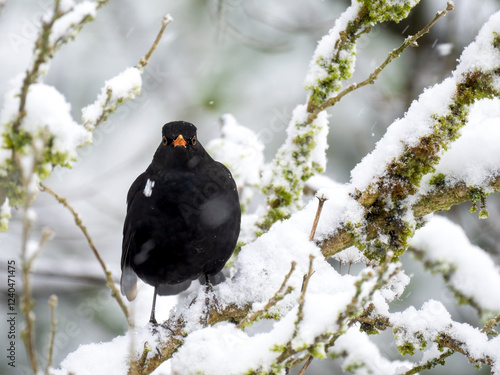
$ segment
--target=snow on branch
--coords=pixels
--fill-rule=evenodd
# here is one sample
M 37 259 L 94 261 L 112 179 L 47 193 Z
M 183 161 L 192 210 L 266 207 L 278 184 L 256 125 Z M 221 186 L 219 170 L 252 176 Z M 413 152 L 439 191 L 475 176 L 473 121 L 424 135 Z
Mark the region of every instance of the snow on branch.
M 429 343 L 436 342 L 441 351 L 446 348 L 464 355 L 470 362 L 479 367 L 483 364 L 490 366 L 492 375 L 500 373 L 500 335 L 490 339 L 486 334 L 466 323 L 459 323 L 452 320 L 450 315 L 446 309 L 440 302 L 433 300 L 426 301 L 420 310 L 416 310 L 413 306 L 400 313 L 391 313 L 389 319 L 393 329 L 398 347 L 403 354 L 414 354 L 416 349 L 424 350 Z
M 474 105 L 481 101 L 483 105 L 494 106 L 500 94 L 500 50 L 498 46 L 498 40 L 500 13 L 497 13 L 485 24 L 474 42 L 463 51 L 460 62 L 452 76 L 421 94 L 418 100 L 413 102 L 404 118 L 396 120 L 378 143 L 374 151 L 363 159 L 351 172 L 351 185 L 355 192 L 353 196 L 365 211 L 362 221 L 345 223 L 347 230 L 353 238 L 354 243 L 364 250 L 367 257 L 383 259 L 386 249 L 391 249 L 398 256 L 402 254 L 408 245 L 407 241 L 412 235 L 417 225 L 412 207 L 419 202 L 422 193 L 429 194 L 429 189 L 419 190 L 424 176 L 434 173 L 441 158 L 457 139 L 462 136 L 467 145 L 467 139 L 461 130 L 471 121 L 469 115 Z M 470 186 L 470 175 L 461 175 L 466 185 L 484 195 L 486 191 L 481 189 L 492 183 L 498 175 L 498 164 L 490 163 L 489 156 L 467 171 L 473 170 L 476 183 L 479 179 L 478 173 L 482 174 L 483 186 Z M 493 155 L 498 139 L 486 128 L 480 134 L 481 140 L 473 140 L 490 150 L 489 155 Z M 431 178 L 428 182 L 443 188 L 450 188 L 458 181 L 452 180 L 453 184 L 446 184 L 445 178 Z M 377 227 L 377 239 L 370 236 L 373 226 Z M 456 161 L 456 170 L 463 170 L 463 165 Z M 491 156 L 495 162 L 497 157 Z
M 335 104 L 342 97 L 359 86 L 352 85 L 339 95 L 343 83 L 351 77 L 355 66 L 356 42 L 361 35 L 370 31 L 375 24 L 388 21 L 400 22 L 419 1 L 367 1 L 353 0 L 351 5 L 339 18 L 332 29 L 319 42 L 310 65 L 305 82 L 307 93 L 307 104 L 297 106 L 287 129 L 287 139 L 278 151 L 273 161 L 268 165 L 263 174 L 262 189 L 267 197 L 267 210 L 257 226 L 263 231 L 268 230 L 273 223 L 288 217 L 294 212 L 302 207 L 302 196 L 305 183 L 312 176 L 323 171 L 326 167 L 326 150 L 328 146 L 326 140 L 328 133 L 328 116 L 325 109 Z M 443 10 L 422 32 L 411 38 L 383 64 L 377 70 L 375 74 L 359 87 L 371 83 L 385 66 L 396 57 L 409 45 L 428 31 L 435 22 L 447 12 Z M 451 10 L 453 6 L 449 4 L 447 10 Z
M 488 254 L 478 247 L 471 244 L 461 228 L 444 217 L 434 216 L 424 227 L 417 231 L 411 242 L 410 250 L 417 258 L 423 262 L 424 266 L 432 272 L 441 274 L 449 287 L 461 303 L 468 304 L 477 310 L 484 322 L 500 314 L 500 295 L 489 288 L 484 287 L 488 285 L 500 285 L 500 271 Z

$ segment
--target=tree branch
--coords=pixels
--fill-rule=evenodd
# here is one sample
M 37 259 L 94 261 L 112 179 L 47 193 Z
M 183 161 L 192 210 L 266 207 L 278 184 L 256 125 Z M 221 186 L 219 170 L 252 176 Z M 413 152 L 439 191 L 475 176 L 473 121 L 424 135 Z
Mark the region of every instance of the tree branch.
M 454 9 L 453 3 L 449 1 L 445 10 L 436 13 L 434 19 L 427 24 L 427 25 L 414 35 L 407 37 L 401 46 L 395 49 L 389 54 L 384 62 L 380 65 L 364 80 L 359 83 L 354 83 L 352 84 L 335 96 L 330 98 L 312 109 L 312 106 L 307 108 L 311 108 L 310 113 L 307 119 L 308 124 L 313 122 L 320 112 L 334 105 L 342 99 L 346 95 L 356 90 L 369 84 L 373 84 L 378 77 L 378 76 L 391 62 L 402 54 L 407 47 L 418 47 L 417 40 L 429 32 L 432 27 L 438 20 L 446 15 L 450 11 Z
M 437 188 L 425 195 L 421 196 L 411 208 L 415 218 L 419 218 L 431 213 L 443 210 L 447 210 L 452 206 L 471 200 L 470 193 L 475 189 L 472 187 L 467 187 L 464 182 L 459 181 L 453 185 Z M 354 245 L 354 239 L 350 229 L 345 224 L 339 228 L 328 238 L 322 241 L 319 245 L 321 247 L 323 255 L 328 258 L 349 247 Z M 375 221 L 370 223 L 367 229 L 367 240 L 373 239 L 377 236 L 380 225 L 386 225 L 381 221 Z M 495 192 L 500 192 L 500 175 L 496 175 L 487 185 Z

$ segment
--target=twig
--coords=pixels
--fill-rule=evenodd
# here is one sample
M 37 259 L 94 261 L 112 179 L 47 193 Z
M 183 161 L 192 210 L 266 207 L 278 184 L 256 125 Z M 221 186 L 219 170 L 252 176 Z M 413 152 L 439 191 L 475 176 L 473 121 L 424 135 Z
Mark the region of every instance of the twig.
M 111 272 L 107 268 L 98 251 L 94 244 L 92 239 L 86 228 L 83 224 L 77 212 L 73 208 L 67 201 L 66 198 L 60 196 L 41 182 L 40 183 L 41 190 L 46 192 L 53 196 L 56 200 L 67 208 L 71 212 L 74 217 L 75 223 L 81 230 L 86 238 L 89 245 L 92 251 L 96 257 L 104 272 L 107 280 L 106 284 L 112 291 L 111 295 L 117 301 L 125 316 L 130 326 L 132 327 L 133 323 L 129 316 L 128 310 L 121 297 L 119 292 L 114 283 Z
M 494 318 L 490 319 L 486 324 L 481 331 L 482 332 L 487 334 L 490 335 L 494 334 L 493 328 L 496 324 L 500 323 L 500 315 L 499 315 Z
M 236 327 L 241 329 L 251 324 L 277 303 L 278 301 L 282 300 L 285 295 L 290 293 L 294 289 L 290 287 L 285 291 L 285 288 L 287 283 L 295 269 L 296 265 L 296 261 L 292 261 L 290 270 L 287 275 L 286 275 L 282 284 L 278 290 L 275 294 L 262 309 L 257 311 L 246 317 L 242 320 L 240 322 Z
M 39 75 L 39 70 L 43 63 L 45 63 L 49 55 L 51 48 L 49 48 L 51 30 L 52 32 L 52 27 L 55 22 L 61 15 L 59 10 L 60 0 L 55 0 L 52 18 L 47 22 L 43 22 L 40 34 L 35 44 L 37 54 L 31 69 L 27 71 L 21 89 L 19 97 L 20 99 L 19 104 L 18 115 L 13 123 L 13 133 L 17 133 L 21 124 L 22 119 L 26 116 L 25 106 L 29 87 L 31 84 L 35 83 Z
M 166 28 L 173 20 L 174 19 L 168 13 L 167 15 L 163 17 L 161 25 L 162 25 L 160 30 L 157 35 L 156 38 L 151 47 L 144 57 L 139 61 L 138 67 L 143 68 L 149 63 L 149 60 L 153 52 L 154 52 L 158 45 Z
M 45 375 L 50 375 L 49 370 L 52 365 L 53 357 L 53 352 L 57 321 L 56 318 L 56 308 L 58 303 L 58 299 L 56 295 L 50 295 L 49 302 L 51 320 L 48 350 L 48 357 L 45 371 Z
M 432 368 L 439 364 L 443 365 L 444 363 L 445 358 L 449 357 L 450 355 L 454 354 L 454 351 L 449 349 L 442 353 L 439 357 L 431 359 L 430 359 L 424 364 L 416 366 L 411 369 L 403 374 L 404 375 L 411 375 L 416 374 L 423 371 L 423 370 L 427 370 Z
M 35 301 L 32 296 L 30 275 L 33 263 L 35 259 L 40 253 L 45 245 L 51 237 L 52 233 L 51 229 L 45 228 L 42 233 L 42 236 L 39 242 L 37 251 L 30 256 L 28 255 L 27 251 L 29 234 L 31 230 L 33 222 L 29 217 L 28 208 L 26 205 L 25 209 L 23 229 L 23 243 L 21 251 L 21 258 L 23 285 L 23 295 L 21 298 L 21 308 L 26 320 L 26 326 L 21 332 L 21 336 L 24 342 L 30 363 L 34 373 L 38 373 L 38 363 L 35 348 L 35 316 L 33 312 Z
M 304 276 L 303 283 L 298 301 L 299 307 L 298 305 L 297 319 L 295 322 L 295 328 L 291 339 L 288 341 L 286 350 L 276 359 L 278 363 L 283 361 L 291 355 L 296 352 L 292 347 L 293 340 L 297 337 L 299 330 L 299 326 L 304 316 L 303 309 L 305 301 L 305 296 L 307 289 L 308 283 L 313 273 L 313 264 L 314 256 L 311 254 L 309 257 L 309 265 L 308 272 Z
M 324 204 L 327 199 L 323 194 L 320 198 L 317 195 L 318 201 L 318 205 L 316 214 L 312 227 L 310 234 L 309 241 L 312 241 L 314 237 L 319 220 L 322 210 Z
M 360 88 L 369 84 L 373 84 L 383 70 L 409 46 L 418 47 L 417 40 L 429 32 L 432 27 L 438 20 L 446 15 L 450 11 L 454 9 L 453 2 L 449 1 L 445 10 L 436 13 L 435 18 L 422 29 L 414 35 L 406 38 L 402 45 L 391 52 L 383 63 L 379 66 L 363 81 L 359 83 L 354 83 L 352 84 L 337 95 L 329 99 L 323 103 L 315 107 L 314 109 L 309 115 L 307 119 L 307 123 L 312 123 L 319 113 L 327 108 L 332 106 L 339 102 L 343 97 L 359 88 Z
M 131 98 L 129 97 L 117 102 L 115 97 L 113 99 L 113 91 L 109 86 L 106 91 L 106 98 L 105 102 L 101 104 L 102 108 L 102 111 L 99 117 L 95 120 L 87 122 L 83 120 L 83 125 L 88 129 L 92 130 L 99 125 L 107 120 L 111 114 L 115 112 L 116 108 L 121 104 Z M 173 18 L 169 15 L 163 16 L 161 27 L 152 45 L 149 50 L 144 57 L 141 58 L 139 62 L 134 68 L 138 69 L 142 74 L 144 66 L 145 68 L 149 62 L 150 57 L 157 47 L 168 24 L 172 22 Z
M 21 251 L 21 262 L 23 285 L 23 294 L 21 298 L 21 310 L 25 316 L 26 326 L 21 332 L 21 337 L 25 345 L 29 361 L 35 375 L 38 371 L 38 364 L 35 352 L 35 332 L 34 323 L 35 317 L 32 311 L 36 302 L 32 297 L 30 278 L 29 275 L 32 262 L 27 260 L 27 243 L 32 224 L 28 220 L 27 207 L 25 210 L 23 228 L 23 243 Z
M 314 358 L 312 355 L 310 356 L 309 356 L 303 366 L 298 374 L 299 375 L 303 375 L 307 369 L 307 368 Z

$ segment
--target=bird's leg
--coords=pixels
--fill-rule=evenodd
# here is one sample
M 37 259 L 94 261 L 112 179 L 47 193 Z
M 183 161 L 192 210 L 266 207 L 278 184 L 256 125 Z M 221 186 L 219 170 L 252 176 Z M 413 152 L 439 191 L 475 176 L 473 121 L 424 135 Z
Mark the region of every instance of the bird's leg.
M 157 287 L 155 286 L 154 290 L 154 294 L 153 299 L 152 308 L 149 322 L 153 324 L 153 325 L 157 325 L 158 324 L 155 318 L 155 309 L 157 293 Z
M 210 314 L 210 304 L 211 306 L 210 300 L 212 299 L 215 304 L 217 304 L 217 300 L 214 293 L 212 284 L 209 279 L 209 275 L 205 275 L 206 279 L 205 284 L 205 307 L 206 311 L 205 322 L 205 326 L 208 326 L 208 322 Z
M 210 308 L 210 296 L 213 292 L 212 284 L 210 282 L 208 276 L 206 276 L 205 289 L 205 307 L 206 311 L 205 320 L 205 326 L 208 326 L 209 315 L 210 311 L 209 306 Z

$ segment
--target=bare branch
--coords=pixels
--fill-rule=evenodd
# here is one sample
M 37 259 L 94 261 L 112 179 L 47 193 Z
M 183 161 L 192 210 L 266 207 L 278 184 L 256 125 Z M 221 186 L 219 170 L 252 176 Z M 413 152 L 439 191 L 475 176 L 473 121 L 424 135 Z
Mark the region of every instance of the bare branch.
M 325 202 L 328 198 L 327 198 L 322 195 L 323 196 L 319 197 L 317 196 L 319 203 L 318 201 L 318 206 L 314 221 L 312 227 L 309 239 L 309 241 L 312 241 L 314 237 L 319 220 L 322 210 L 323 206 Z
M 53 353 L 55 337 L 57 320 L 56 319 L 56 308 L 58 303 L 58 299 L 56 295 L 51 295 L 48 302 L 49 303 L 51 320 L 49 340 L 48 347 L 48 351 L 47 362 L 45 370 L 45 375 L 50 375 L 49 369 L 52 365 L 53 357 Z
M 162 21 L 162 25 L 160 30 L 157 35 L 155 40 L 149 50 L 143 58 L 141 58 L 140 63 L 139 61 L 138 67 L 143 68 L 149 63 L 149 60 L 153 52 L 154 52 L 158 45 L 161 39 L 166 28 L 173 20 L 173 18 L 169 15 L 167 15 L 163 17 Z
M 106 285 L 111 289 L 111 293 L 112 297 L 116 300 L 123 312 L 126 318 L 129 325 L 133 327 L 133 323 L 130 317 L 127 308 L 121 297 L 120 293 L 116 287 L 111 273 L 107 268 L 98 251 L 91 237 L 83 223 L 78 214 L 71 205 L 67 202 L 66 198 L 60 196 L 51 189 L 41 182 L 40 183 L 41 190 L 46 192 L 53 196 L 56 200 L 64 206 L 70 211 L 74 218 L 76 225 L 80 228 L 87 240 L 88 244 L 98 261 L 105 274 L 107 282 Z

